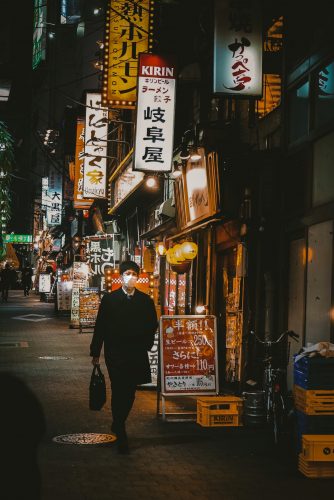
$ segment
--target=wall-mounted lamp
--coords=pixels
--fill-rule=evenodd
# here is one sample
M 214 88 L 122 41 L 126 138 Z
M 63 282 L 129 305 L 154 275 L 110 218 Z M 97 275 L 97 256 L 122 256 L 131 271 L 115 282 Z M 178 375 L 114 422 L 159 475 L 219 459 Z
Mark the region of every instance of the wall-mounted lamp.
M 173 177 L 176 178 L 180 177 L 182 174 L 182 164 L 181 164 L 176 161 L 174 161 L 174 166 L 172 174 Z
M 208 306 L 206 305 L 197 305 L 195 309 L 196 314 L 207 314 L 208 308 Z
M 152 189 L 156 189 L 158 186 L 157 178 L 154 176 L 149 176 L 148 178 L 147 176 L 145 183 L 148 188 Z
M 200 160 L 201 159 L 201 155 L 200 155 L 197 147 L 194 147 L 191 154 L 190 153 L 190 158 L 191 162 L 195 162 Z

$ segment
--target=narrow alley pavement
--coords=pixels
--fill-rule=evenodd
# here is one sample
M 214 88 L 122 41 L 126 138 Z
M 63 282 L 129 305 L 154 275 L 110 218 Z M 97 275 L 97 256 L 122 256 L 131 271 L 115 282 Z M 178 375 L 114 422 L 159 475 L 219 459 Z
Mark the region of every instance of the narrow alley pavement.
M 129 419 L 128 430 L 131 452 L 128 456 L 119 456 L 114 443 L 89 445 L 56 443 L 53 437 L 81 433 L 110 433 L 110 395 L 108 386 L 108 402 L 100 413 L 88 409 L 88 388 L 92 368 L 89 355 L 90 333 L 79 334 L 78 330 L 69 328 L 69 318 L 55 314 L 54 304 L 42 303 L 36 294 L 24 298 L 21 290 L 11 290 L 8 304 L 0 304 L 0 369 L 19 376 L 35 394 L 43 406 L 47 429 L 39 448 L 42 500 L 167 499 L 186 500 L 195 498 L 201 500 L 301 499 L 328 498 L 334 487 L 334 480 L 307 479 L 298 472 L 290 434 L 286 435 L 280 450 L 275 450 L 268 437 L 262 429 L 239 428 L 203 428 L 194 422 L 164 422 L 156 417 L 156 391 L 147 389 L 138 391 L 134 409 Z M 22 421 L 25 417 L 25 408 L 22 407 Z M 107 374 L 104 362 L 101 369 Z M 21 474 L 17 471 L 18 482 Z

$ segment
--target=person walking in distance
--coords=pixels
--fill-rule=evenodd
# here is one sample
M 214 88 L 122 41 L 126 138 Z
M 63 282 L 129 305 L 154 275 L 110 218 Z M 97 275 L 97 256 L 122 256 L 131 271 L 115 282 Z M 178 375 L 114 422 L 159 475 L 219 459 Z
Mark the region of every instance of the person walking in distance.
M 122 281 L 122 287 L 103 296 L 98 313 L 90 349 L 93 365 L 100 364 L 100 354 L 103 343 L 105 360 L 111 384 L 112 394 L 111 407 L 113 420 L 111 430 L 116 434 L 119 453 L 128 453 L 129 449 L 125 424 L 134 402 L 137 385 L 151 382 L 151 374 L 147 350 L 151 350 L 154 343 L 154 336 L 158 325 L 156 312 L 153 300 L 146 294 L 140 291 L 135 287 L 140 271 L 139 267 L 134 261 L 123 261 L 120 266 L 120 273 Z
M 8 295 L 10 286 L 12 282 L 12 275 L 13 275 L 10 264 L 6 262 L 5 268 L 1 271 L 0 275 L 0 279 L 1 291 L 2 292 L 1 297 L 1 301 L 4 302 L 8 302 Z
M 32 277 L 33 273 L 31 268 L 29 264 L 28 265 L 27 263 L 22 272 L 22 283 L 24 291 L 24 296 L 28 295 L 32 285 Z

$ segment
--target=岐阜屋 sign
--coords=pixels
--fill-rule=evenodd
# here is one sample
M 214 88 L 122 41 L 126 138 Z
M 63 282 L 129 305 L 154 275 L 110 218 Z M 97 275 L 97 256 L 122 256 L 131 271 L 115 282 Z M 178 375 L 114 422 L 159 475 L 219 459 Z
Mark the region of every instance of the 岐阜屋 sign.
M 173 151 L 173 140 L 175 105 L 175 94 L 176 70 L 174 62 L 169 58 L 151 54 L 142 53 L 139 57 L 136 130 L 134 161 L 133 170 L 142 171 L 165 172 L 171 171 Z
M 227 0 L 215 0 L 214 56 L 214 67 L 213 92 L 218 93 L 239 96 L 249 96 L 260 97 L 262 93 L 262 36 L 261 13 L 258 0 L 250 0 L 246 2 L 231 2 Z
M 218 394 L 217 346 L 216 316 L 184 315 L 168 316 L 160 316 L 160 337 L 161 371 L 162 394 Z

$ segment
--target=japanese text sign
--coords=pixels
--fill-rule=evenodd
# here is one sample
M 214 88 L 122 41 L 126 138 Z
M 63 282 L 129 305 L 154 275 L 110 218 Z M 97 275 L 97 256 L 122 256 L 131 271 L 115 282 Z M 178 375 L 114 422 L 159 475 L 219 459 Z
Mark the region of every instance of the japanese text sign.
M 218 386 L 216 320 L 215 316 L 205 316 L 178 315 L 174 316 L 160 316 L 160 342 L 162 394 L 218 394 Z
M 50 293 L 51 289 L 51 275 L 49 274 L 40 274 L 39 277 L 39 292 L 42 293 Z
M 115 268 L 114 242 L 114 238 L 112 234 L 108 239 L 103 239 L 95 240 L 91 239 L 86 241 L 86 249 L 87 261 L 90 265 L 91 271 L 93 276 L 103 276 L 105 271 L 105 267 L 110 267 Z
M 47 197 L 48 201 L 47 216 L 47 223 L 49 226 L 54 225 L 60 225 L 62 221 L 62 174 L 57 170 L 51 166 L 49 170 L 48 182 Z
M 214 92 L 237 96 L 262 96 L 262 37 L 261 12 L 258 0 L 241 1 L 223 0 L 215 0 L 214 59 Z
M 74 183 L 74 200 L 73 204 L 75 209 L 88 209 L 91 205 L 93 201 L 92 199 L 83 199 L 83 179 L 84 157 L 84 149 L 85 131 L 84 124 L 82 120 L 78 119 L 77 123 L 76 138 L 75 160 Z
M 32 243 L 32 235 L 24 234 L 6 234 L 4 237 L 4 242 L 7 243 L 13 243 L 28 244 Z
M 109 0 L 109 8 L 107 14 L 107 20 L 105 34 L 105 57 L 103 73 L 103 105 L 108 104 L 114 108 L 134 108 L 137 97 L 137 86 L 138 54 L 142 52 L 148 52 L 151 45 L 151 38 L 150 31 L 153 26 L 153 13 L 151 10 L 151 0 L 138 0 L 135 2 L 131 2 L 124 0 Z
M 135 148 L 134 170 L 145 171 L 167 172 L 171 171 L 173 151 L 173 140 L 175 105 L 175 91 L 176 73 L 175 64 L 170 60 L 160 56 L 151 54 L 140 54 L 139 61 L 138 84 L 138 95 L 136 129 Z
M 85 142 L 84 147 L 83 187 L 83 198 L 106 198 L 106 181 L 107 151 L 108 123 L 108 109 L 101 107 L 101 94 L 97 93 L 87 93 L 86 100 Z

